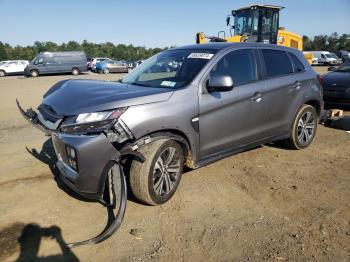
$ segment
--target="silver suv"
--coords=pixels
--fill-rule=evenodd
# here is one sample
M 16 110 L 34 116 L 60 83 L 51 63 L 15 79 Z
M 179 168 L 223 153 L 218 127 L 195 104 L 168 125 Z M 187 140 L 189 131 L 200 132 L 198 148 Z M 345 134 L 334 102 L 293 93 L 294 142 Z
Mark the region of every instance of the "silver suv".
M 111 173 L 124 174 L 129 177 L 130 186 L 135 196 L 140 200 L 151 205 L 161 204 L 169 200 L 178 187 L 184 167 L 197 168 L 223 158 L 259 145 L 276 141 L 284 141 L 287 146 L 296 149 L 308 147 L 315 135 L 319 116 L 323 106 L 321 86 L 316 75 L 304 58 L 300 51 L 274 45 L 250 43 L 211 43 L 209 44 L 188 46 L 171 49 L 153 56 L 118 82 L 108 82 L 88 80 L 67 80 L 57 83 L 44 95 L 42 103 L 35 112 L 30 109 L 25 112 L 18 104 L 23 116 L 46 133 L 51 135 L 58 160 L 57 165 L 63 180 L 69 187 L 85 197 L 105 202 L 108 189 L 108 178 Z

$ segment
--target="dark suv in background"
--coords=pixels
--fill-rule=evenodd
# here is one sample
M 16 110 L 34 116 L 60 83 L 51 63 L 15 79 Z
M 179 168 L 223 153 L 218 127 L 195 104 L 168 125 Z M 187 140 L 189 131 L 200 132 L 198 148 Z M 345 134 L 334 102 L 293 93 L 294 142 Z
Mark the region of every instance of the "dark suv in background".
M 304 58 L 300 51 L 275 45 L 248 43 L 211 43 L 175 48 L 162 52 L 152 57 L 117 82 L 108 82 L 89 80 L 65 80 L 54 85 L 44 96 L 43 101 L 37 111 L 21 111 L 26 118 L 46 133 L 51 134 L 58 159 L 57 166 L 61 173 L 63 181 L 74 190 L 87 198 L 104 201 L 104 192 L 108 191 L 107 180 L 110 174 L 121 172 L 116 166 L 129 162 L 130 186 L 135 196 L 144 202 L 153 205 L 164 203 L 173 195 L 180 181 L 184 165 L 193 169 L 259 145 L 276 141 L 284 141 L 290 148 L 299 149 L 307 147 L 315 136 L 319 116 L 323 106 L 321 86 L 316 74 Z M 123 152 L 137 152 L 144 157 L 144 162 L 133 158 L 114 162 Z M 167 66 L 158 65 L 169 65 L 173 70 L 166 70 Z

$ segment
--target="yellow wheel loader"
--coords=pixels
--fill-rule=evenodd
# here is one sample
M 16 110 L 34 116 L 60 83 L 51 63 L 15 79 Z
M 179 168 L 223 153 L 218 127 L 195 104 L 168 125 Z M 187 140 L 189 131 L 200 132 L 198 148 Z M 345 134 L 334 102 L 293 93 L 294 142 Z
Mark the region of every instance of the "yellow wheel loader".
M 226 22 L 230 29 L 230 36 L 226 37 L 225 31 L 220 31 L 217 36 L 207 36 L 202 32 L 196 34 L 196 42 L 199 44 L 207 42 L 207 38 L 211 42 L 260 42 L 285 46 L 295 48 L 302 51 L 303 45 L 303 41 L 301 35 L 286 31 L 284 27 L 279 27 L 279 17 L 280 11 L 285 7 L 269 5 L 254 5 L 231 11 L 233 12 L 227 17 Z M 313 57 L 311 53 L 304 53 L 305 58 L 311 65 Z M 234 24 L 231 26 L 231 17 L 234 17 Z

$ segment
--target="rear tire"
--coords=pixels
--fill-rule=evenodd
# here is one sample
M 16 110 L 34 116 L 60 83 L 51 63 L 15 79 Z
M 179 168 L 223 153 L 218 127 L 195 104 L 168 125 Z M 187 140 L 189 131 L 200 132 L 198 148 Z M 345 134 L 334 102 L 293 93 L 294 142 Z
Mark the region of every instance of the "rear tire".
M 39 75 L 38 71 L 37 70 L 34 70 L 30 71 L 31 78 L 32 77 L 38 77 Z
M 316 111 L 314 107 L 310 105 L 304 104 L 299 110 L 293 122 L 290 132 L 290 138 L 285 141 L 287 146 L 292 149 L 296 149 L 299 150 L 308 147 L 311 143 L 316 133 L 318 120 L 318 116 Z
M 72 69 L 72 74 L 75 75 L 79 75 L 80 73 L 79 69 L 75 68 Z
M 2 77 L 6 76 L 6 72 L 2 70 L 0 70 L 0 77 Z
M 156 205 L 163 204 L 171 198 L 175 192 L 180 182 L 183 170 L 184 160 L 184 155 L 182 147 L 176 141 L 165 139 L 160 139 L 143 147 L 138 151 L 145 157 L 145 161 L 142 163 L 138 161 L 134 161 L 131 163 L 130 174 L 130 184 L 133 194 L 141 201 L 150 205 Z

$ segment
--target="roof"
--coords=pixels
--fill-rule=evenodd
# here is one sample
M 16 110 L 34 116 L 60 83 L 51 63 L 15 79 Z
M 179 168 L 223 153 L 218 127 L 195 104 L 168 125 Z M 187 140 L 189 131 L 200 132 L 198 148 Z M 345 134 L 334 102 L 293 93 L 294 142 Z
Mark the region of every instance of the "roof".
M 290 48 L 273 44 L 260 43 L 240 42 L 211 42 L 213 43 L 198 44 L 176 47 L 170 50 L 179 49 L 188 49 L 209 50 L 219 50 L 231 47 L 238 47 L 236 48 L 243 47 L 252 47 L 252 48 L 256 47 L 260 47 L 279 48 L 277 49 L 285 48 L 290 49 Z
M 221 42 L 211 42 L 213 43 L 197 44 L 189 45 L 172 48 L 175 49 L 208 49 L 219 50 L 237 43 Z
M 233 11 L 238 11 L 248 9 L 255 8 L 253 7 L 259 8 L 257 7 L 267 8 L 278 9 L 280 10 L 284 8 L 283 6 L 267 5 L 255 4 L 253 5 L 241 8 L 235 10 Z

